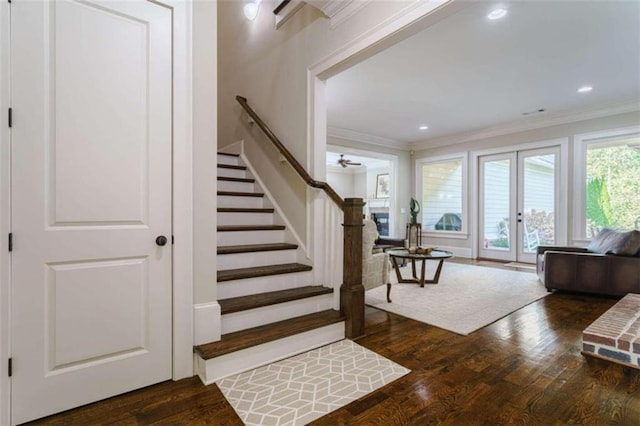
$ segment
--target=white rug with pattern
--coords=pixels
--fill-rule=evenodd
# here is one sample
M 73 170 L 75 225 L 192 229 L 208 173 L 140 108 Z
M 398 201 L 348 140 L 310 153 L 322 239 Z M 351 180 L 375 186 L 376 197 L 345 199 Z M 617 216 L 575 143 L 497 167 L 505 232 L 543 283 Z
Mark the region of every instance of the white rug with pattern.
M 357 399 L 409 373 L 407 369 L 349 340 L 344 340 L 265 366 L 220 380 L 217 384 L 243 422 L 248 425 L 304 425 Z
M 461 264 L 445 261 L 438 284 L 425 284 L 424 289 L 415 284 L 398 284 L 394 270 L 392 276 L 391 304 L 386 302 L 386 285 L 365 292 L 365 303 L 376 308 L 397 314 L 463 335 L 468 334 L 494 322 L 515 311 L 549 294 L 535 273 L 515 271 Z M 426 279 L 431 278 L 437 265 L 436 261 L 427 261 Z M 411 273 L 411 265 L 400 268 L 403 277 L 409 277 Z

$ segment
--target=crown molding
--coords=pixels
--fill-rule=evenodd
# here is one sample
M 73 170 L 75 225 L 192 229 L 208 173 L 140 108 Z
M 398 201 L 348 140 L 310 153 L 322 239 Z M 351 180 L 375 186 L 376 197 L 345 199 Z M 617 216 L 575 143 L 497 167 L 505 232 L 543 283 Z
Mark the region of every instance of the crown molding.
M 330 19 L 330 29 L 335 27 L 355 14 L 373 0 L 304 0 L 310 5 L 322 11 L 322 13 Z
M 381 146 L 395 149 L 408 151 L 410 148 L 409 143 L 381 137 L 373 135 L 342 128 L 334 127 L 329 126 L 327 130 L 327 136 L 341 139 L 354 141 L 372 145 Z
M 640 111 L 640 103 L 636 102 L 627 102 L 627 103 L 611 105 L 605 108 L 593 109 L 567 113 L 567 112 L 531 118 L 498 126 L 490 127 L 484 129 L 457 133 L 426 140 L 409 143 L 407 148 L 414 151 L 468 142 L 542 128 L 598 118 L 631 112 Z
M 305 2 L 301 0 L 291 0 L 275 17 L 275 24 L 277 30 L 283 25 L 304 6 Z

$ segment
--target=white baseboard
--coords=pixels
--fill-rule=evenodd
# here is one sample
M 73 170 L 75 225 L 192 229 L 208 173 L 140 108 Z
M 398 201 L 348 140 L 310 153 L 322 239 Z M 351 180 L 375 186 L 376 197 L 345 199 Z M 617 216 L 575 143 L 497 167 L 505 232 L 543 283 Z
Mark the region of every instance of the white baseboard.
M 194 305 L 194 345 L 198 345 L 221 340 L 221 308 L 217 301 L 216 302 L 212 302 Z
M 472 257 L 472 251 L 470 248 L 462 247 L 446 246 L 438 245 L 438 249 L 440 250 L 449 251 L 453 253 L 455 257 L 470 258 Z

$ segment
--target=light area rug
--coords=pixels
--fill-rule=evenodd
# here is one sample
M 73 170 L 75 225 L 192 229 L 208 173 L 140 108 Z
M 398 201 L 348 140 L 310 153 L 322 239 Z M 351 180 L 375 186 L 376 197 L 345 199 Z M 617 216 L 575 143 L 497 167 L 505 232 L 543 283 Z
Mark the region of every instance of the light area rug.
M 217 384 L 229 402 L 246 425 L 304 425 L 357 399 L 409 373 L 409 370 L 349 340 L 344 340 L 265 366 L 219 380 Z
M 504 266 L 525 269 L 536 270 L 536 265 L 532 264 L 517 262 L 511 262 L 504 264 Z
M 393 270 L 392 277 L 391 303 L 386 303 L 386 285 L 365 292 L 365 303 L 376 308 L 394 313 L 463 335 L 469 334 L 547 295 L 547 291 L 534 273 L 522 272 L 460 264 L 445 261 L 438 284 L 426 284 L 423 289 L 417 284 L 398 284 Z M 427 261 L 427 278 L 433 275 L 437 262 Z M 408 265 L 400 269 L 404 277 L 410 277 L 412 267 Z

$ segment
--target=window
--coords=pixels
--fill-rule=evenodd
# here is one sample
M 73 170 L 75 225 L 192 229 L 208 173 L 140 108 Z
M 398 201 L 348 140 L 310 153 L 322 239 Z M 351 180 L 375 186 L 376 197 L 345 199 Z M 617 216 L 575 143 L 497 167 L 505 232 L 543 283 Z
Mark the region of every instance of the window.
M 576 236 L 581 239 L 590 239 L 604 227 L 627 230 L 640 228 L 640 133 L 636 132 L 614 131 L 609 135 L 605 133 L 592 137 L 577 137 L 578 169 L 577 186 L 580 203 L 577 207 L 579 213 Z
M 450 157 L 435 159 L 424 159 L 418 161 L 418 195 L 417 199 L 421 204 L 421 210 L 419 217 L 422 223 L 423 230 L 428 232 L 457 233 L 465 233 L 467 228 L 466 219 L 466 156 L 457 155 Z

